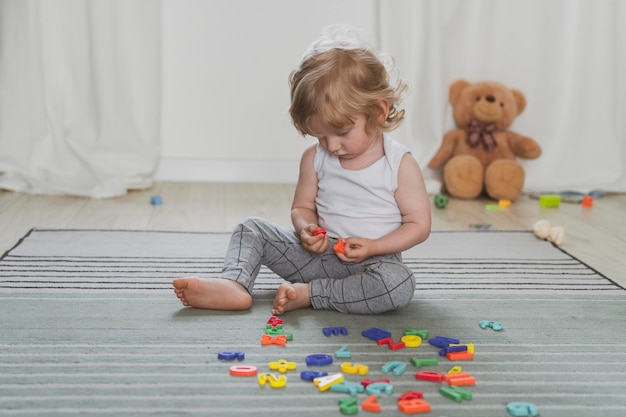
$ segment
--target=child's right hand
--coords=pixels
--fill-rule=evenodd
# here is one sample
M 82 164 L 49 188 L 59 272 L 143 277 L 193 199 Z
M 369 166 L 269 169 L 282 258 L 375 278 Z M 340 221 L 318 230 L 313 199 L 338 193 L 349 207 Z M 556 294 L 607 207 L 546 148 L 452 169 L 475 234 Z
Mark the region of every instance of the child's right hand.
M 329 243 L 328 236 L 324 233 L 315 233 L 315 231 L 320 229 L 319 225 L 311 224 L 302 229 L 300 233 L 300 237 L 302 245 L 306 250 L 312 253 L 323 253 L 328 249 Z

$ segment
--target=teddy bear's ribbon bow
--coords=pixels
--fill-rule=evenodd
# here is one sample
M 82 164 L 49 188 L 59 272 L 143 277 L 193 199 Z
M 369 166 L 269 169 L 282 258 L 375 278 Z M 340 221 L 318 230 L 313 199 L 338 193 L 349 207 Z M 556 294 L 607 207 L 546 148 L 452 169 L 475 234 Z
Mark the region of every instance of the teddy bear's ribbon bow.
M 477 147 L 481 142 L 486 151 L 490 151 L 497 146 L 495 139 L 492 133 L 495 131 L 497 126 L 494 124 L 483 124 L 476 120 L 472 120 L 468 126 L 467 131 L 467 143 L 472 147 Z

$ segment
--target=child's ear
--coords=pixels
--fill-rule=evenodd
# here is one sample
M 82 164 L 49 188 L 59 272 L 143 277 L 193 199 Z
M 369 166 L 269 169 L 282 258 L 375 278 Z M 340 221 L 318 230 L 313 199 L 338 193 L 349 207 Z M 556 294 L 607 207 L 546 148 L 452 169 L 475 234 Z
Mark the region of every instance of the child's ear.
M 390 105 L 389 107 L 389 102 L 386 100 L 380 100 L 378 104 L 379 106 L 379 114 L 377 119 L 380 124 L 384 124 L 387 120 L 389 113 Z

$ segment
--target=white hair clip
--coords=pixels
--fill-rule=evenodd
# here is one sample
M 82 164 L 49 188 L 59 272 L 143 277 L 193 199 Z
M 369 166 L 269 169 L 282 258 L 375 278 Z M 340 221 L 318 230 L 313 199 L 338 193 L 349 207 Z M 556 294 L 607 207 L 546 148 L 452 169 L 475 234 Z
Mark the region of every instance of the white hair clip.
M 364 50 L 370 52 L 379 59 L 389 73 L 393 71 L 395 66 L 395 62 L 391 56 L 377 51 L 368 38 L 365 31 L 355 27 L 341 24 L 336 24 L 325 27 L 321 33 L 319 38 L 310 45 L 305 52 L 302 58 L 303 62 L 315 55 L 326 52 L 333 49 L 352 50 Z

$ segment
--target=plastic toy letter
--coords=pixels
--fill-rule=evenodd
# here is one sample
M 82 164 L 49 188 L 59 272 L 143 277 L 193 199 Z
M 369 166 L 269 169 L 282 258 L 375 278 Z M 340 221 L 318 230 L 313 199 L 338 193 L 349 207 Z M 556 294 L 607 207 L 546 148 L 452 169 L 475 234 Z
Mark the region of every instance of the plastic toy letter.
M 270 373 L 263 373 L 258 376 L 258 381 L 259 385 L 263 386 L 268 383 L 273 388 L 282 388 L 286 386 L 287 380 L 286 375 L 277 375 Z
M 343 362 L 340 366 L 341 371 L 345 373 L 354 374 L 358 373 L 360 375 L 365 375 L 369 372 L 369 367 L 365 365 L 361 364 L 348 362 Z
M 341 254 L 345 254 L 345 242 L 343 239 L 339 238 L 337 242 L 333 247 L 334 251 Z
M 344 376 L 340 373 L 334 374 L 322 377 L 316 378 L 313 381 L 314 385 L 317 386 L 320 391 L 324 391 L 329 390 L 332 385 L 340 383 L 344 381 Z
M 270 370 L 278 370 L 278 372 L 283 373 L 287 372 L 289 370 L 295 370 L 296 368 L 296 363 L 294 362 L 289 362 L 283 359 L 278 360 L 280 361 L 274 362 L 270 362 L 268 365 Z
M 403 400 L 398 401 L 398 409 L 404 413 L 407 414 L 423 413 L 427 413 L 431 411 L 431 407 L 429 403 L 425 400 L 415 398 L 417 399 Z
M 364 392 L 365 388 L 362 384 L 356 382 L 348 381 L 344 381 L 330 386 L 330 391 L 337 392 L 341 392 L 350 394 L 351 396 L 355 396 L 359 393 Z
M 378 402 L 378 397 L 375 395 L 370 395 L 363 401 L 362 405 L 362 409 L 365 411 L 374 412 L 376 413 L 381 411 L 381 406 Z
M 257 368 L 253 366 L 237 365 L 236 366 L 232 366 L 229 371 L 230 375 L 235 376 L 253 376 L 257 375 Z
M 379 397 L 381 396 L 383 392 L 388 395 L 391 395 L 393 392 L 393 387 L 390 383 L 382 382 L 378 382 L 367 385 L 366 390 L 367 394 L 371 395 L 375 395 Z
M 525 402 L 512 402 L 507 404 L 507 410 L 512 416 L 519 417 L 524 417 L 529 416 L 533 417 L 539 415 L 539 409 L 533 404 Z
M 398 361 L 389 361 L 383 365 L 381 369 L 383 373 L 387 373 L 391 371 L 394 375 L 398 376 L 405 372 L 407 368 L 407 367 L 406 363 Z

